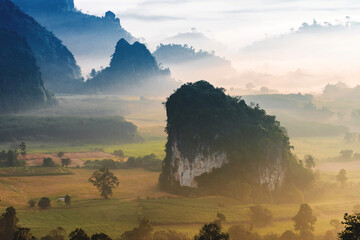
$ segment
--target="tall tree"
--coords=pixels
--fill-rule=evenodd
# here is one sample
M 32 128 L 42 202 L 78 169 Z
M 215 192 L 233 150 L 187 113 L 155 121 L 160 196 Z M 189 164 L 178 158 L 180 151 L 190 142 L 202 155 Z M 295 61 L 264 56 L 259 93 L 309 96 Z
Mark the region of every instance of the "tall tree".
M 347 177 L 347 173 L 345 169 L 341 169 L 337 175 L 336 176 L 336 180 L 342 184 L 340 185 L 344 185 L 348 179 Z
M 66 159 L 61 159 L 61 164 L 63 168 L 65 165 L 66 169 L 71 163 L 71 159 L 69 158 L 64 158 Z
M 89 180 L 99 191 L 104 199 L 107 199 L 112 195 L 113 191 L 119 184 L 118 178 L 111 172 L 106 168 L 101 168 L 93 173 Z
M 313 226 L 317 220 L 315 216 L 313 215 L 312 208 L 307 204 L 302 204 L 300 207 L 299 211 L 296 216 L 294 216 L 292 220 L 295 222 L 295 230 L 299 230 L 301 234 L 302 233 L 311 232 L 315 231 Z
M 16 216 L 16 210 L 12 207 L 8 207 L 5 212 L 6 213 L 3 213 L 0 219 L 0 239 L 3 240 L 12 240 L 14 239 L 14 235 L 18 228 L 17 224 L 19 220 L 18 219 Z
M 26 150 L 26 146 L 25 142 L 21 142 L 21 144 L 19 145 L 21 152 L 20 153 L 24 161 L 26 158 L 27 153 Z

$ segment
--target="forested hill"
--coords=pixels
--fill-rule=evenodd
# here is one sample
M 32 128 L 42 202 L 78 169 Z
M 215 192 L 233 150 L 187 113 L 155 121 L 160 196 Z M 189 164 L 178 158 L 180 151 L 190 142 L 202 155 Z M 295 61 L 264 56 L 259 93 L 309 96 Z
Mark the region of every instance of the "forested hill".
M 29 44 L 34 54 L 36 61 L 40 68 L 45 87 L 55 92 L 70 92 L 82 85 L 80 69 L 75 60 L 71 52 L 63 45 L 61 41 L 50 32 L 43 27 L 31 17 L 22 12 L 18 7 L 8 0 L 0 0 L 0 27 L 15 32 L 24 37 Z
M 112 92 L 127 92 L 146 93 L 147 91 L 155 93 L 165 89 L 169 90 L 174 88 L 177 84 L 171 78 L 169 69 L 161 69 L 157 62 L 145 45 L 138 42 L 131 44 L 124 39 L 120 39 L 117 44 L 109 66 L 103 70 L 98 72 L 92 71 L 92 77 L 86 81 L 87 88 L 89 91 Z
M 41 74 L 35 60 L 33 53 L 25 39 L 17 34 L 0 28 L 0 109 L 0 113 L 12 113 L 22 111 L 31 110 L 35 108 L 39 108 L 53 105 L 57 102 L 53 94 L 45 89 L 41 78 Z

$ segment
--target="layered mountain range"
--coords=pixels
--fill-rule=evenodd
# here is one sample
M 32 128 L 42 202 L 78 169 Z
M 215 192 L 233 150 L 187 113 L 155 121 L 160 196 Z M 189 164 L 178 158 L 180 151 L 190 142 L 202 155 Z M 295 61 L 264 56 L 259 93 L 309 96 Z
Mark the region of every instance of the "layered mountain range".
M 18 6 L 26 13 L 33 17 L 41 24 L 60 38 L 76 57 L 85 73 L 89 71 L 94 67 L 97 68 L 101 66 L 108 66 L 109 59 L 118 40 L 123 38 L 132 43 L 137 40 L 121 26 L 120 19 L 116 17 L 114 13 L 110 11 L 106 12 L 103 17 L 100 17 L 84 13 L 75 8 L 73 0 L 12 0 Z
M 24 13 L 16 6 L 8 0 L 0 0 L 0 28 L 15 32 L 24 37 L 28 43 L 34 54 L 37 63 L 40 68 L 45 87 L 55 92 L 74 92 L 81 86 L 82 82 L 80 69 L 75 60 L 71 52 L 64 46 L 60 40 L 31 17 Z

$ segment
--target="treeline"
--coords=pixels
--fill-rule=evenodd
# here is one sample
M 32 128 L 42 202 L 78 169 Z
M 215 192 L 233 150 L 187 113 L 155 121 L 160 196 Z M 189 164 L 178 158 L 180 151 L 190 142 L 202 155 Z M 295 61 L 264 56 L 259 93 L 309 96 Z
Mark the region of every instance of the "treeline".
M 0 118 L 0 142 L 10 142 L 18 140 L 65 142 L 98 143 L 127 143 L 141 140 L 141 138 L 138 134 L 136 125 L 126 121 L 123 117 L 118 116 L 110 117 L 47 117 L 2 115 Z
M 222 225 L 226 221 L 226 217 L 219 212 L 215 221 L 203 225 L 198 232 L 192 239 L 197 240 L 296 240 L 351 240 L 360 239 L 360 213 L 353 215 L 345 214 L 342 224 L 336 220 L 331 220 L 330 223 L 334 228 L 328 231 L 322 236 L 315 236 L 313 232 L 316 218 L 313 214 L 311 207 L 307 204 L 302 204 L 298 212 L 292 219 L 294 222 L 295 232 L 288 230 L 279 235 L 273 233 L 262 236 L 253 231 L 253 225 L 247 227 L 244 225 L 234 225 L 229 228 L 227 232 L 223 232 Z M 139 221 L 139 226 L 125 232 L 118 238 L 113 240 L 190 240 L 188 236 L 182 233 L 171 230 L 154 232 L 154 228 L 149 219 L 143 218 Z M 32 234 L 30 229 L 22 227 L 18 224 L 19 220 L 16 215 L 16 210 L 12 207 L 8 207 L 0 218 L 0 239 L 5 240 L 35 240 L 39 239 Z M 46 236 L 41 237 L 40 240 L 112 240 L 110 236 L 104 233 L 97 233 L 89 236 L 83 229 L 79 228 L 74 230 L 67 235 L 65 229 L 59 227 L 49 232 Z M 263 212 L 259 208 L 250 210 L 256 215 L 252 220 L 256 221 L 262 218 Z
M 162 161 L 155 154 L 152 154 L 141 157 L 129 157 L 127 161 L 126 162 L 122 162 L 116 161 L 112 159 L 97 160 L 93 161 L 89 160 L 86 161 L 83 166 L 84 168 L 95 169 L 107 168 L 108 169 L 126 169 L 139 168 L 143 168 L 150 171 L 160 172 L 162 168 Z

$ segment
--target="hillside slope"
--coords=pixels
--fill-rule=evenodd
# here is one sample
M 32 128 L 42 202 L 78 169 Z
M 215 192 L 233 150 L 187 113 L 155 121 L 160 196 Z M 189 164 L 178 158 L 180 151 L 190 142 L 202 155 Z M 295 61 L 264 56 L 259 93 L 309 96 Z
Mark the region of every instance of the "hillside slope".
M 29 44 L 35 56 L 36 61 L 40 68 L 43 80 L 46 88 L 54 92 L 68 92 L 75 91 L 82 83 L 80 70 L 71 52 L 63 45 L 61 41 L 50 32 L 43 27 L 31 17 L 22 12 L 18 7 L 8 0 L 0 0 L 0 27 L 15 32 L 24 37 Z
M 33 53 L 25 39 L 17 34 L 0 28 L 0 103 L 0 113 L 11 113 L 49 106 L 56 104 L 56 100 L 52 93 L 51 93 L 45 89 L 41 78 L 41 74 L 35 60 Z

